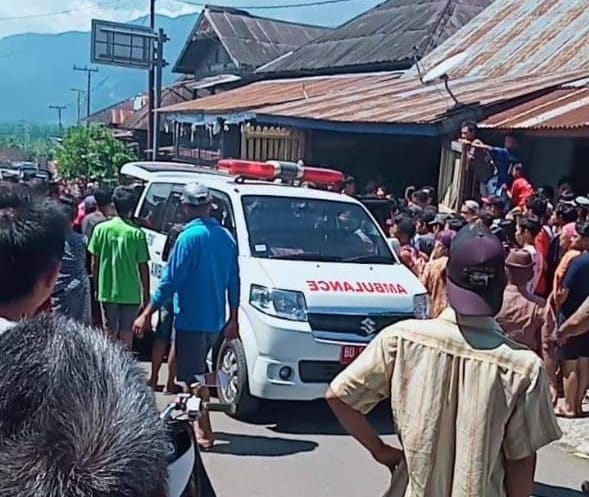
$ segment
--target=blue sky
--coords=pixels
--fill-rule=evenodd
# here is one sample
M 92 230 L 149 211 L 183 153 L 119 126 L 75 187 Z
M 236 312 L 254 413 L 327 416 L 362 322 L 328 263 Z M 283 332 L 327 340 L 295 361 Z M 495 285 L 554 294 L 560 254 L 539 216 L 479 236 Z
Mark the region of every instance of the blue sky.
M 0 0 L 0 38 L 8 35 L 27 32 L 46 33 L 58 33 L 73 30 L 88 31 L 92 17 L 125 22 L 146 14 L 149 0 L 12 0 Z M 340 4 L 282 9 L 268 9 L 252 10 L 251 12 L 259 15 L 309 23 L 335 26 L 364 11 L 380 3 L 383 0 L 349 0 Z M 157 12 L 171 16 L 175 16 L 198 12 L 201 7 L 187 4 L 195 0 L 156 0 Z M 238 7 L 274 5 L 300 3 L 307 3 L 313 0 L 209 0 L 209 3 Z

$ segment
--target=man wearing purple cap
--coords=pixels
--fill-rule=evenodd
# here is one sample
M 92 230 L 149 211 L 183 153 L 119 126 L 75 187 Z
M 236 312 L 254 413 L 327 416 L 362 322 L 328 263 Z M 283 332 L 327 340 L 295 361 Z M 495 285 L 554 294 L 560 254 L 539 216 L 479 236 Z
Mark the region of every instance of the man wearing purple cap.
M 386 497 L 513 497 L 530 496 L 532 491 L 537 450 L 562 436 L 553 412 L 548 386 L 548 379 L 540 358 L 533 352 L 506 337 L 493 317 L 501 309 L 506 281 L 504 251 L 500 241 L 484 226 L 472 224 L 462 229 L 451 243 L 447 268 L 448 308 L 436 319 L 402 321 L 382 331 L 361 355 L 333 381 L 326 395 L 327 400 L 343 427 L 367 449 L 376 461 L 386 466 L 393 473 Z M 385 398 L 390 400 L 396 431 L 401 442 L 400 449 L 387 445 L 370 426 L 365 415 Z

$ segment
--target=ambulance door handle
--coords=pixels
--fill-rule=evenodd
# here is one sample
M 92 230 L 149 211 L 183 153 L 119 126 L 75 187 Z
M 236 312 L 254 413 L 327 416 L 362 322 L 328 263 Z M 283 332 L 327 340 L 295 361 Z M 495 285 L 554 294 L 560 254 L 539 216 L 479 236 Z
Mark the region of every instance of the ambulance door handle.
M 155 251 L 155 254 L 159 256 L 161 256 L 161 251 Z

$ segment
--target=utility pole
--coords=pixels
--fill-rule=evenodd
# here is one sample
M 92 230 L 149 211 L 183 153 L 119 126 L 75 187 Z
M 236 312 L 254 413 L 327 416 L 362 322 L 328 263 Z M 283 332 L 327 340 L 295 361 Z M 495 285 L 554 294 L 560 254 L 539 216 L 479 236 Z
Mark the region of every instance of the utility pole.
M 153 111 L 154 107 L 155 93 L 154 89 L 155 83 L 155 77 L 154 66 L 152 63 L 148 70 L 148 103 L 147 101 L 148 109 L 147 136 L 147 142 L 150 147 L 153 143 L 153 127 L 154 115 Z M 149 0 L 150 4 L 149 13 L 149 20 L 151 32 L 155 32 L 155 0 Z M 150 60 L 154 59 L 153 54 Z M 153 47 L 153 43 L 149 44 Z
M 86 72 L 87 76 L 86 105 L 87 103 L 86 117 L 89 117 L 91 113 L 91 82 L 93 73 L 98 73 L 98 68 L 89 68 L 88 66 L 80 67 L 74 65 L 73 68 L 74 71 Z M 87 125 L 89 125 L 89 121 L 87 121 Z
M 77 97 L 77 124 L 79 125 L 81 121 L 81 100 L 82 96 L 85 92 L 85 90 L 73 88 L 69 91 L 76 93 Z
M 62 113 L 65 108 L 66 110 L 66 106 L 53 105 L 49 105 L 49 109 L 57 110 L 58 114 L 58 121 L 59 131 L 60 137 L 63 137 L 63 130 Z
M 154 80 L 155 84 L 154 93 L 154 107 L 156 110 L 153 114 L 153 126 L 152 133 L 153 137 L 152 158 L 156 162 L 159 157 L 160 119 L 160 114 L 159 109 L 161 105 L 162 81 L 162 72 L 167 63 L 164 58 L 164 45 L 169 39 L 165 34 L 163 29 L 159 28 L 157 36 L 157 41 L 155 51 L 154 63 L 151 67 L 155 67 Z

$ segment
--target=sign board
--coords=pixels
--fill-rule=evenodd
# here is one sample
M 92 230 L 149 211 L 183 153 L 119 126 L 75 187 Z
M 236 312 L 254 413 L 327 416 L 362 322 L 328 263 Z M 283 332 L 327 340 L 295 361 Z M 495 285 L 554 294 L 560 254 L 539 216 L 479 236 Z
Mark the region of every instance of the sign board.
M 147 69 L 151 66 L 153 59 L 153 44 L 157 37 L 149 27 L 93 19 L 91 35 L 91 59 L 93 63 L 119 66 L 131 68 Z

